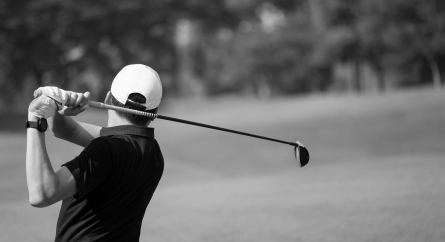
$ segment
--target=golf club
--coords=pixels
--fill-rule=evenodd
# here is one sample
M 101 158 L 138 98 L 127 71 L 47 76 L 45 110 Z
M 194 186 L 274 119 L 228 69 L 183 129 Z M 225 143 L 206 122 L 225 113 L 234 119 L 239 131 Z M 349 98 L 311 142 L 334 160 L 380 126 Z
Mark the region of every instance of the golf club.
M 228 132 L 257 138 L 290 145 L 294 147 L 295 158 L 300 163 L 300 167 L 304 167 L 309 161 L 309 153 L 307 149 L 299 142 L 290 142 L 271 138 L 252 134 L 238 131 L 219 127 L 200 123 L 181 119 L 166 116 L 147 112 L 109 105 L 99 102 L 92 101 L 88 101 L 88 106 L 101 109 L 108 109 L 128 113 L 145 116 L 154 119 L 156 118 L 176 122 L 213 129 Z
M 165 116 L 153 113 L 120 107 L 115 106 L 89 100 L 88 104 L 90 107 L 102 109 L 107 109 L 144 116 L 152 118 L 154 120 L 155 118 L 192 125 L 212 129 L 233 133 L 242 135 L 271 141 L 290 145 L 294 147 L 294 152 L 295 158 L 299 163 L 300 167 L 304 167 L 309 161 L 309 153 L 306 147 L 299 142 L 290 142 L 271 138 L 248 133 L 238 131 L 219 127 L 200 123 L 181 119 Z M 38 89 L 34 93 L 34 98 L 36 98 L 42 94 Z M 53 101 L 57 102 L 56 100 Z

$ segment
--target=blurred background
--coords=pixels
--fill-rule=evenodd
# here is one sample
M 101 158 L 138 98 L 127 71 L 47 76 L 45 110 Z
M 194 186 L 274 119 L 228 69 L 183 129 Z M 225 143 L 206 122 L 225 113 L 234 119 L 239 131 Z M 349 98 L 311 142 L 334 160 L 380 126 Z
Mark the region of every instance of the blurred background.
M 313 92 L 365 92 L 373 90 L 383 91 L 396 88 L 427 85 L 439 88 L 444 70 L 445 50 L 445 2 L 436 0 L 330 0 L 282 0 L 268 1 L 258 0 L 178 1 L 174 0 L 158 1 L 133 0 L 129 1 L 57 1 L 49 0 L 27 1 L 13 1 L 3 0 L 0 4 L 0 81 L 2 108 L 13 105 L 28 105 L 30 91 L 40 86 L 54 85 L 71 90 L 92 92 L 94 98 L 103 98 L 117 72 L 125 65 L 132 63 L 143 63 L 151 66 L 160 73 L 167 97 L 200 96 L 204 97 L 228 94 L 246 95 L 266 98 Z
M 78 92 L 91 91 L 92 100 L 103 101 L 114 77 L 125 65 L 139 63 L 153 67 L 160 75 L 165 90 L 160 113 L 177 117 L 290 141 L 300 140 L 311 151 L 311 160 L 307 167 L 300 169 L 293 159 L 293 147 L 159 120 L 154 122 L 157 139 L 163 149 L 166 165 L 164 176 L 147 210 L 141 233 L 141 241 L 445 241 L 445 92 L 443 87 L 445 71 L 445 1 L 436 0 L 182 0 L 75 1 L 71 0 L 0 0 L 0 237 L 0 241 L 53 241 L 60 203 L 44 209 L 33 208 L 28 204 L 25 170 L 26 133 L 23 127 L 27 108 L 36 87 L 51 85 Z M 47 131 L 47 148 L 55 169 L 76 156 L 83 148 L 56 139 Z M 104 126 L 106 122 L 106 112 L 90 109 L 76 119 Z

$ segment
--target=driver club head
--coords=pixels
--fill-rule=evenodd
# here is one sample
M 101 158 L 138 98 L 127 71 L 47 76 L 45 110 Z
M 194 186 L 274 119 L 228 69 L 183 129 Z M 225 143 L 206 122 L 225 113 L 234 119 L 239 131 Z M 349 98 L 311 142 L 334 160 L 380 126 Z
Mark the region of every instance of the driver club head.
M 302 144 L 298 142 L 295 142 L 298 144 L 294 147 L 295 157 L 298 162 L 299 162 L 301 168 L 308 164 L 310 158 L 308 150 Z

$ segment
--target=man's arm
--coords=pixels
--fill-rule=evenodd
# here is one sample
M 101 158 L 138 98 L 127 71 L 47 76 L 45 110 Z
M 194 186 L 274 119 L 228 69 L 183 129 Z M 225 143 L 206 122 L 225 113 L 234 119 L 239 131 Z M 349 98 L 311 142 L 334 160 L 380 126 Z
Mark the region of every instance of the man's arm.
M 34 128 L 28 128 L 27 135 L 26 170 L 27 180 L 29 195 L 29 202 L 36 207 L 45 207 L 76 194 L 77 190 L 75 179 L 69 170 L 65 167 L 60 168 L 56 173 L 53 168 L 47 153 L 44 133 Z M 59 112 L 69 115 L 76 115 L 88 108 L 87 102 L 89 97 L 89 93 L 82 94 L 68 93 L 55 87 L 38 88 L 42 92 L 41 95 L 32 101 L 28 109 L 28 121 L 36 121 L 40 118 L 48 118 L 55 115 L 58 109 L 63 109 Z M 77 124 L 74 120 L 61 116 L 50 121 L 52 125 L 58 127 L 62 131 L 64 126 L 70 130 L 68 133 L 62 132 L 62 136 L 68 134 L 65 138 L 69 139 L 75 136 L 74 141 L 80 144 L 91 141 L 94 136 L 86 131 L 80 135 L 74 135 L 71 133 L 78 133 L 81 126 Z M 69 107 L 64 108 L 65 104 Z M 60 122 L 60 126 L 56 125 Z
M 76 184 L 74 178 L 68 169 L 65 167 L 60 168 L 57 172 L 54 172 L 46 150 L 45 137 L 44 133 L 32 128 L 28 128 L 27 133 L 26 171 L 29 196 L 29 201 L 32 206 L 39 207 L 45 207 L 71 196 L 75 195 L 77 192 Z M 39 119 L 32 114 L 28 114 L 28 121 L 36 121 Z
M 69 116 L 75 116 L 85 110 L 89 107 L 87 102 L 91 93 L 87 92 L 85 94 L 67 91 L 66 93 L 67 97 L 66 103 L 64 103 L 65 107 L 62 106 L 60 111 L 56 112 L 54 116 L 48 119 L 49 128 L 56 137 L 79 145 L 84 147 L 95 138 L 99 137 L 101 128 L 102 127 L 94 125 L 75 121 L 75 120 Z M 45 87 L 39 89 L 44 93 L 53 94 L 53 97 L 57 97 L 51 91 L 56 90 L 54 93 L 61 89 L 54 87 L 47 88 Z
M 84 147 L 89 143 L 95 138 L 99 137 L 101 128 L 100 126 L 75 121 L 72 117 L 62 115 L 56 112 L 54 116 L 48 119 L 48 124 L 50 129 L 54 135 L 56 137 Z

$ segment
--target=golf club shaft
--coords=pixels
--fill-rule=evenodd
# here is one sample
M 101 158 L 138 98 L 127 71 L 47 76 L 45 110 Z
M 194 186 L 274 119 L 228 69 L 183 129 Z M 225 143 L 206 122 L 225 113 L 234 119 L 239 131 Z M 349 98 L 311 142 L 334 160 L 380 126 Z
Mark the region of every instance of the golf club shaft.
M 88 105 L 91 107 L 103 109 L 108 109 L 128 113 L 139 115 L 166 120 L 197 126 L 228 132 L 257 138 L 285 144 L 298 147 L 300 144 L 296 142 L 290 142 L 271 138 L 252 134 L 238 131 L 219 127 L 200 123 L 171 117 L 150 113 L 126 108 L 109 105 L 98 102 L 92 101 L 88 101 Z

